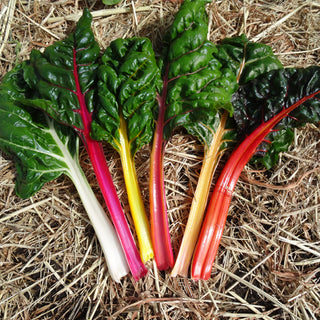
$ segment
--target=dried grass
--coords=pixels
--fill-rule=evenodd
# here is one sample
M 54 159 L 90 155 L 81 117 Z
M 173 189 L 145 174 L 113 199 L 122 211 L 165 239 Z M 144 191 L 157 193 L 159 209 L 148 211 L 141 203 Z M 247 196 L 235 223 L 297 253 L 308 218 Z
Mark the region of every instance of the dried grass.
M 256 171 L 248 166 L 244 171 L 235 191 L 220 250 L 210 280 L 196 282 L 189 279 L 171 278 L 168 272 L 158 272 L 151 262 L 148 276 L 136 283 L 129 275 L 118 285 L 110 279 L 99 245 L 72 183 L 65 176 L 49 183 L 31 199 L 21 200 L 14 193 L 15 173 L 11 160 L 0 156 L 0 318 L 5 320 L 54 319 L 250 319 L 320 319 L 320 187 L 319 170 L 320 131 L 318 126 L 308 126 L 301 130 L 296 130 L 295 142 L 288 152 L 282 154 L 278 165 L 270 171 Z M 158 48 L 161 38 L 179 7 L 179 1 L 134 1 L 134 13 L 132 9 L 132 1 L 124 0 L 117 6 L 118 12 L 98 11 L 105 9 L 100 0 L 64 0 L 51 1 L 1 0 L 0 9 L 0 78 L 18 62 L 27 58 L 33 48 L 42 49 L 65 36 L 74 26 L 75 16 L 87 5 L 97 15 L 92 26 L 102 49 L 117 37 L 148 36 Z M 305 66 L 320 63 L 320 5 L 318 1 L 290 0 L 229 0 L 214 2 L 210 8 L 210 38 L 215 41 L 245 32 L 248 37 L 270 45 L 286 66 Z M 179 131 L 170 141 L 165 157 L 165 172 L 170 224 L 174 250 L 178 250 L 201 164 L 202 148 L 196 140 Z M 128 207 L 118 155 L 106 145 L 106 152 L 112 173 L 126 212 Z M 142 192 L 147 204 L 149 147 L 145 146 L 136 157 Z M 81 162 L 93 187 L 101 200 L 92 170 L 83 152 Z

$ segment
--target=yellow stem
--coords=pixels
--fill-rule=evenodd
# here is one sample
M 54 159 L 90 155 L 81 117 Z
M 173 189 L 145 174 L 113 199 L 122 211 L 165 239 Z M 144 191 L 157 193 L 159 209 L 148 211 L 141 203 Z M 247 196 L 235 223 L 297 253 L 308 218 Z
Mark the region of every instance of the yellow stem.
M 219 126 L 214 135 L 209 149 L 205 153 L 197 186 L 191 206 L 188 220 L 185 231 L 179 251 L 174 267 L 170 275 L 175 276 L 180 275 L 186 277 L 188 274 L 188 270 L 200 230 L 207 202 L 212 179 L 220 153 L 219 152 L 224 133 L 226 132 L 225 125 L 228 115 L 228 111 L 223 113 Z
M 125 120 L 120 116 L 120 126 L 119 130 L 120 142 L 120 155 L 123 171 L 126 186 L 130 208 L 138 239 L 140 250 L 140 254 L 142 259 L 144 263 L 152 259 L 154 255 L 152 245 L 149 222 L 147 217 L 142 198 L 137 178 L 136 171 L 133 158 L 131 154 L 130 145 L 128 140 L 126 124 Z

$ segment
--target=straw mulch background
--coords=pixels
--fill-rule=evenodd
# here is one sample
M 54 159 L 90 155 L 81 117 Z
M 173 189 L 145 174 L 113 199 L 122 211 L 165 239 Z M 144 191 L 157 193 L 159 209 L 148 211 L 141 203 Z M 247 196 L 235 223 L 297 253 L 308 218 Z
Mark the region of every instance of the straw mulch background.
M 320 313 L 320 126 L 308 126 L 296 132 L 295 141 L 288 152 L 282 154 L 278 165 L 270 171 L 256 171 L 247 165 L 236 187 L 218 257 L 215 263 L 210 280 L 196 282 L 189 279 L 171 278 L 169 272 L 158 272 L 150 262 L 148 276 L 136 283 L 131 276 L 125 277 L 120 284 L 114 283 L 109 276 L 98 242 L 72 183 L 64 177 L 49 183 L 31 199 L 21 200 L 14 193 L 15 171 L 12 162 L 1 153 L 0 162 L 0 319 L 69 319 L 296 319 L 320 319 Z M 58 39 L 63 39 L 73 28 L 80 12 L 86 6 L 98 14 L 93 23 L 93 29 L 102 49 L 106 48 L 112 40 L 120 37 L 145 36 L 151 38 L 157 48 L 180 5 L 179 1 L 124 0 L 114 7 L 119 12 L 97 11 L 106 8 L 99 0 L 1 0 L 0 6 L 0 78 L 17 63 L 29 57 L 31 49 L 43 49 Z M 210 9 L 210 39 L 216 42 L 226 37 L 247 33 L 249 39 L 269 44 L 285 66 L 306 66 L 312 64 L 320 65 L 320 2 L 300 0 L 222 0 L 214 1 Z M 178 131 L 169 142 L 165 157 L 165 174 L 170 227 L 174 249 L 176 254 L 180 243 L 201 164 L 202 148 L 196 140 Z M 129 212 L 118 155 L 106 145 L 106 155 L 125 210 Z M 147 145 L 136 157 L 142 192 L 148 205 L 148 171 L 149 149 Z M 81 162 L 90 182 L 101 201 L 94 175 L 83 152 Z

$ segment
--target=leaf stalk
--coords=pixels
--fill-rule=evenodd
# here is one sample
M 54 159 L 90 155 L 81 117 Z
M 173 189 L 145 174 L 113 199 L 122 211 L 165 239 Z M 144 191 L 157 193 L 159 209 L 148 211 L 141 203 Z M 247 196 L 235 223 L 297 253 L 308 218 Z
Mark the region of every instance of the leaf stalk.
M 133 157 L 131 156 L 130 143 L 128 139 L 125 119 L 120 115 L 119 140 L 119 150 L 123 171 L 128 197 L 130 207 L 138 239 L 141 255 L 143 262 L 146 262 L 153 258 L 154 255 L 152 245 L 149 222 L 147 217 L 142 198 L 137 177 L 136 170 Z
M 116 282 L 120 282 L 121 278 L 126 275 L 129 271 L 128 265 L 123 250 L 116 232 L 102 207 L 95 196 L 81 168 L 74 166 L 70 166 L 70 177 L 76 187 L 79 195 L 97 236 L 106 260 L 108 266 L 108 270 L 111 276 Z
M 80 85 L 76 55 L 76 51 L 74 48 L 74 58 L 73 62 L 74 68 L 73 73 L 76 86 L 76 93 L 79 103 L 80 108 L 79 112 L 81 116 L 83 124 L 83 128 L 79 133 L 86 148 L 99 184 L 100 188 L 118 235 L 126 256 L 128 264 L 132 273 L 133 277 L 137 280 L 144 276 L 148 271 L 142 262 L 132 234 L 125 216 L 107 164 L 101 142 L 99 142 L 91 138 L 90 134 L 91 128 L 92 116 L 86 105 L 85 96 L 82 92 Z
M 194 195 L 190 210 L 187 224 L 174 267 L 171 273 L 172 276 L 181 275 L 179 276 L 187 277 L 190 264 L 197 241 L 206 207 L 213 175 L 215 171 L 218 161 L 221 155 L 220 148 L 225 131 L 226 133 L 225 125 L 229 114 L 226 110 L 221 116 L 221 120 L 217 129 L 212 138 L 212 142 L 209 148 L 205 152 L 200 174 L 198 180 L 197 186 Z
M 159 109 L 159 115 L 156 124 L 154 135 L 150 161 L 150 178 L 149 183 L 150 199 L 151 236 L 154 249 L 156 263 L 159 270 L 165 270 L 172 267 L 174 263 L 173 253 L 172 248 L 169 229 L 168 220 L 166 201 L 164 182 L 164 170 L 163 166 L 164 148 L 164 143 L 163 136 L 165 112 L 166 106 L 165 102 L 167 83 L 166 77 L 165 76 L 162 95 L 158 97 Z

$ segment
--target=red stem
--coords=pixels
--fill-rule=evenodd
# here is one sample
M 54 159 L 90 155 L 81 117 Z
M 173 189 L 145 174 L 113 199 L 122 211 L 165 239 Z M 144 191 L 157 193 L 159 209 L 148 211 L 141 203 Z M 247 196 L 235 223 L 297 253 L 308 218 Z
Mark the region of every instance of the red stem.
M 83 124 L 83 129 L 78 130 L 80 136 L 86 148 L 102 193 L 116 230 L 121 243 L 124 250 L 129 267 L 135 280 L 137 280 L 144 276 L 148 271 L 142 262 L 132 234 L 124 213 L 106 161 L 103 149 L 101 143 L 92 139 L 90 135 L 92 118 L 92 114 L 88 111 L 85 100 L 85 95 L 81 89 L 78 74 L 76 55 L 77 51 L 74 49 L 74 77 L 76 85 L 76 94 L 79 102 L 80 108 L 78 111 L 81 116 Z
M 268 134 L 272 131 L 273 127 L 293 110 L 306 101 L 312 98 L 320 92 L 320 90 L 308 96 L 304 97 L 288 108 L 284 109 L 268 121 L 262 124 L 248 136 L 232 154 L 222 171 L 216 184 L 208 206 L 206 217 L 203 224 L 194 255 L 192 266 L 192 279 L 207 279 L 210 277 L 212 268 L 222 236 L 223 231 L 226 221 L 228 211 L 235 186 L 243 169 L 255 152 L 257 148 Z
M 162 96 L 158 98 L 159 106 L 159 115 L 156 123 L 156 127 L 153 141 L 153 145 L 151 154 L 150 175 L 150 183 L 149 187 L 150 193 L 150 209 L 151 231 L 151 235 L 153 244 L 156 263 L 159 270 L 164 270 L 173 267 L 174 261 L 170 237 L 167 212 L 165 191 L 164 184 L 163 160 L 164 152 L 164 144 L 163 137 L 164 121 L 166 106 L 165 99 L 166 101 L 167 85 L 167 77 L 165 76 Z

